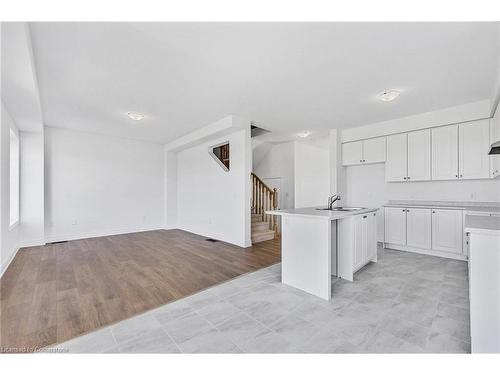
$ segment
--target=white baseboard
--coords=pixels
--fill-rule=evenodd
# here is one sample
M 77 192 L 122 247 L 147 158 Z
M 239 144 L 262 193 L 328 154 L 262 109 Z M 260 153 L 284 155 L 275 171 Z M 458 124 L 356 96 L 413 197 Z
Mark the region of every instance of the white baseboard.
M 21 241 L 19 245 L 20 248 L 30 247 L 37 246 L 41 246 L 45 245 L 45 239 L 41 238 L 42 239 L 36 239 L 24 241 Z
M 136 233 L 148 231 L 159 230 L 164 230 L 163 226 L 151 226 L 153 227 L 131 228 L 117 228 L 104 231 L 99 231 L 83 233 L 73 234 L 62 234 L 50 235 L 45 238 L 46 243 L 62 241 L 66 241 L 107 236 L 123 234 Z
M 394 244 L 389 243 L 385 243 L 385 248 L 390 249 L 412 252 L 421 254 L 434 256 L 446 258 L 451 259 L 467 261 L 467 257 L 462 254 L 457 254 L 427 249 L 423 249 L 411 247 Z
M 0 278 L 2 277 L 4 273 L 8 268 L 15 257 L 20 248 L 21 247 L 17 247 L 12 254 L 9 259 L 4 266 L 3 264 L 0 270 Z
M 211 238 L 224 242 L 232 244 L 239 247 L 245 248 L 251 246 L 251 242 L 250 240 L 250 245 L 247 246 L 247 242 L 245 241 L 242 242 L 229 240 L 225 238 L 223 238 L 219 235 L 214 233 L 202 232 L 193 231 L 191 228 L 187 228 L 182 226 L 178 226 L 176 229 L 182 230 L 188 232 L 199 235 L 204 237 Z

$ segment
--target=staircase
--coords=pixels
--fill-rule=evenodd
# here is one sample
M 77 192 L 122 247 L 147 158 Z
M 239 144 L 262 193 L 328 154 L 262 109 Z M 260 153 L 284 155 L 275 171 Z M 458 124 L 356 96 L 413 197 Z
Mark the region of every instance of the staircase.
M 269 229 L 269 223 L 262 220 L 262 215 L 258 214 L 252 214 L 251 235 L 252 243 L 256 243 L 260 242 L 274 239 L 276 234 L 274 230 Z
M 272 189 L 263 182 L 258 176 L 251 172 L 252 190 L 252 203 L 251 210 L 252 214 L 251 219 L 251 235 L 252 243 L 256 243 L 274 239 L 277 233 L 278 228 L 276 216 L 266 214 L 265 211 L 276 209 L 278 205 L 277 198 L 277 189 Z

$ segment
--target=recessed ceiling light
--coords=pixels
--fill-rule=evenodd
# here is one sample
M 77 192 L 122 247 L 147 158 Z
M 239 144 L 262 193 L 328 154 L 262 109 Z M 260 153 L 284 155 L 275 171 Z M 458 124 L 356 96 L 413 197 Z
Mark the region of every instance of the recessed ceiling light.
M 143 120 L 142 119 L 146 116 L 143 113 L 137 112 L 127 112 L 127 116 L 131 119 L 137 121 Z
M 304 131 L 302 132 L 297 134 L 297 136 L 301 138 L 305 138 L 309 136 L 312 133 L 309 131 Z
M 389 102 L 395 100 L 401 94 L 400 91 L 393 89 L 389 90 L 386 90 L 379 94 L 378 97 L 381 100 L 385 102 Z

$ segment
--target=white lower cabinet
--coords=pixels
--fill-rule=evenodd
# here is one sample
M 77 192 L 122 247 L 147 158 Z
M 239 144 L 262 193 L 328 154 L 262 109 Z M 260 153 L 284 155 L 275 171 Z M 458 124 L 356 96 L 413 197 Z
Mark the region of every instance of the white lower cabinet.
M 407 208 L 406 224 L 407 232 L 407 246 L 425 249 L 431 249 L 431 233 L 432 229 L 431 220 L 431 209 L 423 208 Z
M 376 212 L 372 213 L 369 213 L 367 219 L 367 242 L 366 249 L 367 249 L 365 257 L 367 260 L 376 259 L 377 253 L 377 226 L 378 216 Z
M 346 280 L 353 281 L 353 276 L 355 272 L 371 261 L 377 262 L 377 212 L 371 212 L 347 217 L 337 221 L 337 228 L 336 245 L 337 253 L 335 259 L 335 265 L 331 268 L 336 270 L 335 275 Z
M 368 213 L 361 215 L 356 215 L 354 218 L 354 249 L 353 270 L 356 271 L 375 258 L 376 259 L 377 244 L 376 235 L 376 213 Z
M 465 259 L 466 254 L 463 249 L 463 214 L 461 209 L 437 209 L 413 207 L 385 207 L 385 237 L 384 241 L 389 248 L 394 248 L 401 250 L 420 252 L 459 259 Z
M 500 234 L 495 234 L 494 231 L 487 232 L 483 232 L 479 231 L 473 231 L 469 236 L 470 247 L 469 270 L 470 319 L 471 337 L 471 353 L 500 353 L 500 284 L 499 280 L 500 270 Z
M 463 235 L 462 210 L 434 209 L 432 211 L 432 250 L 449 252 L 458 254 L 462 253 L 463 246 L 462 245 Z
M 406 208 L 396 207 L 385 207 L 385 242 L 394 244 L 399 245 L 406 245 Z
M 353 269 L 355 270 L 362 266 L 361 265 L 363 261 L 366 244 L 367 240 L 366 235 L 366 228 L 365 221 L 361 215 L 357 215 L 354 219 L 354 250 Z
M 364 215 L 358 215 L 354 217 L 354 255 L 353 270 L 356 271 L 375 258 L 377 254 L 377 213 L 372 212 Z

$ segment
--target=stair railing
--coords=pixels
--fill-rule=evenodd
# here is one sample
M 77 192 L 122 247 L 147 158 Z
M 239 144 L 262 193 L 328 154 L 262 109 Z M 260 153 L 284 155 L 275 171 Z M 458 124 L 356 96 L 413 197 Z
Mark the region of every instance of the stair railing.
M 261 180 L 257 175 L 252 172 L 251 174 L 252 190 L 252 213 L 261 215 L 263 221 L 269 223 L 269 229 L 277 232 L 277 216 L 266 214 L 265 211 L 270 210 L 276 210 L 278 206 L 278 194 L 276 188 L 272 189 Z

